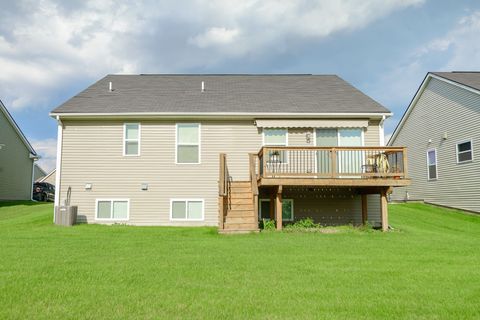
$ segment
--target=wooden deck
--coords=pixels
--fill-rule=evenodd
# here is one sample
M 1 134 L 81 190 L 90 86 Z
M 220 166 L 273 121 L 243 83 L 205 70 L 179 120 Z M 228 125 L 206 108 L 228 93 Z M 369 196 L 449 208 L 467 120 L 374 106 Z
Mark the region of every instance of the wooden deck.
M 219 226 L 220 232 L 235 232 L 258 231 L 258 200 L 259 188 L 267 188 L 271 193 L 271 197 L 275 206 L 275 217 L 277 229 L 282 230 L 282 195 L 283 187 L 303 186 L 348 187 L 355 188 L 357 194 L 361 194 L 362 204 L 362 222 L 366 223 L 368 218 L 366 194 L 379 194 L 382 223 L 382 228 L 385 232 L 388 228 L 387 195 L 393 187 L 408 186 L 410 182 L 407 171 L 407 150 L 403 147 L 290 147 L 276 146 L 274 147 L 264 147 L 256 154 L 250 154 L 249 163 L 250 181 L 236 182 L 229 179 L 228 168 L 225 154 L 220 154 L 219 193 Z M 248 198 L 244 191 L 248 193 Z

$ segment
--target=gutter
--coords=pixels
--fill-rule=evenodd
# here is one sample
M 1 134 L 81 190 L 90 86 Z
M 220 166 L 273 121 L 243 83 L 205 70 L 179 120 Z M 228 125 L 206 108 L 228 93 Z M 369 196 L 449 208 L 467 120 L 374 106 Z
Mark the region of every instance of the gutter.
M 261 118 L 265 119 L 274 118 L 296 118 L 296 119 L 317 117 L 315 118 L 371 118 L 382 119 L 394 115 L 390 112 L 372 113 L 287 113 L 276 113 L 278 112 L 264 113 L 238 112 L 132 112 L 110 113 L 61 113 L 51 112 L 49 116 L 56 118 L 61 117 L 64 119 L 68 118 L 85 119 L 100 118 L 98 117 L 115 119 L 124 118 L 156 117 L 164 119 L 171 118 L 221 119 L 231 119 L 232 117 L 242 119 L 257 119 Z

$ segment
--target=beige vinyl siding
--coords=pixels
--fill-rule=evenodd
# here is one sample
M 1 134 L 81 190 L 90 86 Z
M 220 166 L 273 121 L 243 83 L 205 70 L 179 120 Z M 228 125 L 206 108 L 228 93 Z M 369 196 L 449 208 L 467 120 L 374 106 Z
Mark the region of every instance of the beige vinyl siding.
M 95 222 L 95 199 L 123 198 L 130 199 L 130 224 L 145 225 L 217 225 L 218 221 L 217 203 L 218 199 L 218 187 L 219 153 L 223 152 L 227 153 L 228 169 L 234 180 L 248 180 L 248 153 L 257 152 L 262 144 L 261 135 L 251 121 L 201 121 L 201 164 L 175 164 L 175 121 L 141 121 L 141 157 L 123 157 L 123 121 L 64 121 L 60 201 L 64 201 L 68 186 L 72 188 L 71 203 L 79 206 L 79 219 L 90 222 Z M 170 198 L 200 198 L 205 200 L 205 220 L 201 222 L 173 222 L 169 220 Z M 141 183 L 148 183 L 148 191 L 141 191 Z M 85 183 L 92 183 L 92 190 L 85 191 Z
M 140 157 L 123 157 L 123 121 L 89 120 L 80 121 L 64 120 L 61 174 L 61 188 L 57 187 L 57 192 L 60 192 L 60 204 L 65 200 L 68 187 L 72 189 L 71 204 L 78 205 L 79 220 L 91 223 L 112 223 L 95 220 L 95 199 L 130 199 L 130 218 L 127 223 L 137 225 L 218 225 L 218 187 L 219 153 L 226 153 L 228 169 L 234 181 L 249 180 L 248 163 L 248 154 L 258 152 L 262 145 L 262 130 L 256 127 L 252 121 L 200 121 L 201 127 L 201 164 L 175 164 L 175 143 L 176 121 L 160 121 L 156 120 L 138 121 L 141 125 Z M 193 199 L 204 199 L 205 220 L 197 222 L 191 221 L 170 221 L 170 202 L 172 198 Z M 290 146 L 314 145 L 313 129 L 299 129 L 289 129 L 288 142 Z M 141 183 L 148 183 L 148 191 L 141 191 Z M 359 197 L 355 196 L 353 207 L 359 207 Z M 87 183 L 92 183 L 92 190 L 84 190 Z M 309 145 L 306 139 L 307 131 L 311 133 Z M 368 143 L 374 143 L 373 136 Z M 183 121 L 191 123 L 196 121 Z
M 380 121 L 378 120 L 369 120 L 369 125 L 364 132 L 364 145 L 367 146 L 380 146 Z
M 393 143 L 395 145 L 408 147 L 409 173 L 413 184 L 407 188 L 397 188 L 392 195 L 392 200 L 405 200 L 405 195 L 408 190 L 410 200 L 422 200 L 435 204 L 480 212 L 480 185 L 478 181 L 480 174 L 480 95 L 437 79 L 430 79 Z M 456 155 L 456 143 L 472 138 L 474 162 L 457 164 Z M 427 170 L 426 159 L 427 149 L 437 149 L 437 160 L 438 180 L 427 181 Z M 442 138 L 447 132 L 447 140 Z
M 4 145 L 0 150 L 0 200 L 27 200 L 31 199 L 32 185 L 32 180 L 33 160 L 29 158 L 30 152 L 27 148 L 15 129 L 11 125 L 5 116 L 0 110 L 0 144 Z

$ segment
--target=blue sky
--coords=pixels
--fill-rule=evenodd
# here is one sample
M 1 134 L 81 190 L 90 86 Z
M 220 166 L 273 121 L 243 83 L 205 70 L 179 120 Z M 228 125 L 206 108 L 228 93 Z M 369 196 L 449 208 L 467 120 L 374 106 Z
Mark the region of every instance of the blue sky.
M 471 0 L 446 1 L 436 0 L 372 0 L 300 1 L 246 0 L 241 2 L 221 0 L 171 1 L 138 1 L 134 3 L 119 1 L 4 1 L 0 1 L 0 97 L 36 149 L 44 157 L 39 163 L 49 171 L 55 164 L 56 122 L 48 116 L 49 111 L 108 73 L 290 73 L 337 74 L 393 111 L 395 115 L 386 122 L 386 136 L 391 133 L 427 71 L 480 70 L 480 2 Z

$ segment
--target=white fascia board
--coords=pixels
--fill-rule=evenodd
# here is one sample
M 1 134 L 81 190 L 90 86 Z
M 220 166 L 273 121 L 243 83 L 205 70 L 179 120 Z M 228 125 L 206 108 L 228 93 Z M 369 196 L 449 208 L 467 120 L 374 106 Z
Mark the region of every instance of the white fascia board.
M 110 118 L 114 119 L 121 118 L 140 118 L 145 117 L 152 118 L 156 117 L 166 119 L 168 118 L 173 119 L 191 118 L 198 119 L 229 119 L 234 118 L 239 119 L 243 119 L 278 118 L 310 118 L 314 117 L 321 118 L 363 118 L 380 119 L 392 116 L 392 112 L 382 113 L 253 113 L 243 112 L 239 113 L 229 112 L 220 113 L 214 112 L 203 112 L 197 113 L 179 112 L 175 113 L 149 112 L 130 112 L 128 113 L 50 113 L 50 116 L 56 118 L 57 116 L 64 119 L 69 118 L 83 119 L 102 118 Z
M 4 114 L 7 119 L 18 135 L 21 139 L 24 144 L 30 152 L 32 154 L 36 156 L 37 154 L 17 124 L 13 118 L 4 105 L 0 99 L 0 109 Z

